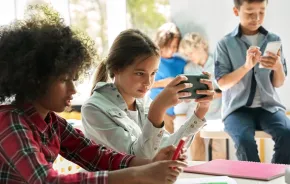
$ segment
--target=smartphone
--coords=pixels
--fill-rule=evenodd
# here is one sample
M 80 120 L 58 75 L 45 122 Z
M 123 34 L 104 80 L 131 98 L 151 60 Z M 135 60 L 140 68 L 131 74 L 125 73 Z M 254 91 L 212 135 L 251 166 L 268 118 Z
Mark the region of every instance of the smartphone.
M 282 44 L 281 41 L 274 41 L 272 42 L 268 42 L 264 52 L 263 55 L 264 56 L 268 55 L 267 54 L 267 52 L 272 52 L 270 53 L 278 54 L 278 53 L 280 49 Z M 260 63 L 259 68 L 264 68 Z
M 191 94 L 191 96 L 186 97 L 182 97 L 179 99 L 196 99 L 205 97 L 207 95 L 196 94 L 196 90 L 207 90 L 209 89 L 207 85 L 202 83 L 200 83 L 200 79 L 208 79 L 210 78 L 206 75 L 194 75 L 182 74 L 188 78 L 188 80 L 184 81 L 180 81 L 182 82 L 178 84 L 187 83 L 191 83 L 193 86 L 191 88 L 187 88 L 183 90 L 179 91 L 180 92 L 190 92 Z
M 278 54 L 279 49 L 280 49 L 282 44 L 281 41 L 274 41 L 272 42 L 268 42 L 264 52 L 263 55 L 264 56 L 268 55 L 267 54 L 267 52 L 272 52 L 270 53 Z

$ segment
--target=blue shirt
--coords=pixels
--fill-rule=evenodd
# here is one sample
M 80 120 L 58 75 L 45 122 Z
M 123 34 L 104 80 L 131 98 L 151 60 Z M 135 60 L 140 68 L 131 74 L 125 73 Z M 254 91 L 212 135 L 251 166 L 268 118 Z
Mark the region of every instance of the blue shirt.
M 273 71 L 268 69 L 260 68 L 258 63 L 254 68 L 245 75 L 239 82 L 229 89 L 222 92 L 222 118 L 225 118 L 234 111 L 242 107 L 246 106 L 248 100 L 251 94 L 255 93 L 255 89 L 256 89 L 260 92 L 262 108 L 268 111 L 273 113 L 279 110 L 285 111 L 285 107 L 281 103 L 275 88 L 272 84 L 273 75 Z M 217 81 L 223 76 L 232 72 L 236 70 L 245 64 L 246 58 L 246 53 L 248 49 L 251 45 L 248 40 L 242 37 L 242 32 L 239 25 L 234 31 L 225 36 L 222 40 L 218 42 L 216 50 L 214 55 L 215 67 L 215 77 Z M 279 36 L 269 32 L 261 26 L 258 30 L 264 36 L 261 40 L 258 45 L 262 53 L 263 53 L 268 42 L 275 41 L 280 41 Z M 281 48 L 281 61 L 283 65 L 285 74 L 287 74 L 286 61 L 284 57 L 282 47 Z M 255 79 L 258 87 L 254 89 L 250 87 Z
M 161 58 L 160 65 L 155 77 L 155 81 L 156 81 L 168 78 L 175 78 L 176 76 L 184 73 L 184 68 L 186 64 L 186 61 L 182 58 L 179 56 L 175 55 L 171 58 Z M 151 99 L 155 99 L 155 97 L 165 88 L 152 88 L 150 92 L 150 97 Z M 172 115 L 174 115 L 173 107 L 167 110 L 167 114 Z

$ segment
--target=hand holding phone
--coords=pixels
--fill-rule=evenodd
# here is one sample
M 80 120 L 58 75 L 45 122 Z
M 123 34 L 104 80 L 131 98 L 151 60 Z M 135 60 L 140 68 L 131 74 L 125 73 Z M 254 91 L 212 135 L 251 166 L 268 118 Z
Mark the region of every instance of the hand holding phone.
M 199 90 L 207 90 L 209 89 L 207 85 L 200 82 L 200 79 L 209 79 L 209 76 L 203 74 L 201 75 L 196 75 L 182 74 L 188 78 L 188 80 L 187 81 L 183 81 L 178 84 L 178 85 L 184 83 L 191 83 L 193 87 L 185 89 L 178 92 L 190 92 L 191 94 L 191 96 L 186 97 L 182 97 L 179 99 L 196 99 L 205 97 L 205 95 L 197 94 L 196 91 Z
M 275 41 L 271 42 L 268 42 L 268 43 L 263 54 L 263 56 L 267 56 L 267 52 L 270 52 L 274 54 L 278 54 L 278 53 L 280 49 L 282 44 L 281 41 Z M 260 63 L 259 68 L 264 68 Z

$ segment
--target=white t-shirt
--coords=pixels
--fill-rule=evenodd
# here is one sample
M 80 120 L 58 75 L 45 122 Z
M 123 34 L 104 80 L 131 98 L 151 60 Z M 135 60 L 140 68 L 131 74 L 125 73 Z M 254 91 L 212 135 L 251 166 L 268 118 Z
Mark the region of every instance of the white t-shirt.
M 256 87 L 255 94 L 252 105 L 249 107 L 253 108 L 260 107 L 262 106 L 261 102 L 261 98 L 259 88 L 257 86 L 256 84 Z M 259 40 L 260 42 L 259 37 L 260 33 L 258 33 L 254 35 L 243 35 L 252 45 L 253 46 L 258 46 Z
M 135 111 L 128 110 L 129 114 L 129 117 L 133 120 L 139 125 L 140 121 L 139 123 L 139 114 L 137 110 Z

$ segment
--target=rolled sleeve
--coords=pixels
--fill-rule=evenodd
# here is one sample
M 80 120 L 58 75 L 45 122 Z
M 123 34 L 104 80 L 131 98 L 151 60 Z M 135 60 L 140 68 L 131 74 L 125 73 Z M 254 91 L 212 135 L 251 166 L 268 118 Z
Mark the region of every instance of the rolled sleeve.
M 217 81 L 225 75 L 231 72 L 232 70 L 231 64 L 228 53 L 226 46 L 224 42 L 224 39 L 217 44 L 217 46 L 214 55 L 214 59 L 215 65 L 214 70 L 214 74 L 216 81 Z
M 154 152 L 153 155 L 151 154 L 153 157 L 157 152 L 159 147 L 165 130 L 164 130 L 163 126 L 162 128 L 158 128 L 154 127 L 151 121 L 147 118 L 146 122 L 143 128 L 143 131 L 144 137 L 150 138 L 148 139 L 143 141 L 144 143 L 149 142 L 154 144 L 150 147 L 153 147 L 153 150 L 150 150 Z M 145 144 L 144 145 L 145 147 Z
M 170 145 L 177 145 L 180 139 L 184 137 L 188 137 L 192 136 L 196 133 L 205 125 L 206 121 L 205 119 L 199 119 L 193 112 L 193 115 L 188 119 L 186 121 L 178 130 L 178 131 L 173 134 L 169 134 L 167 131 L 163 137 L 161 145 L 163 147 Z M 189 144 L 188 145 L 189 147 Z
M 283 46 L 281 46 L 281 51 L 280 55 L 281 63 L 282 63 L 285 74 L 286 77 L 288 73 L 287 69 L 287 65 L 283 50 Z

